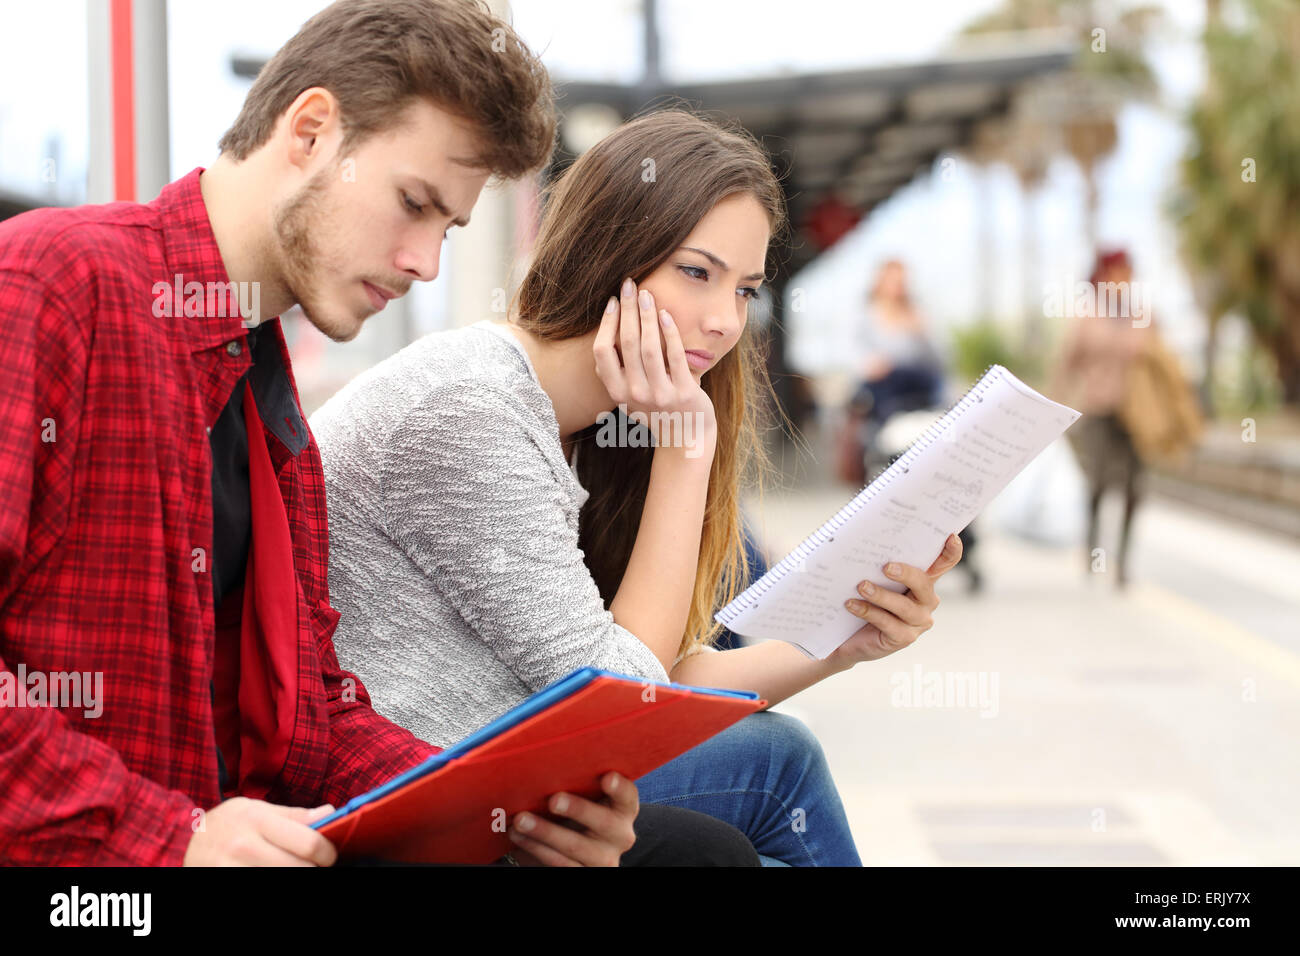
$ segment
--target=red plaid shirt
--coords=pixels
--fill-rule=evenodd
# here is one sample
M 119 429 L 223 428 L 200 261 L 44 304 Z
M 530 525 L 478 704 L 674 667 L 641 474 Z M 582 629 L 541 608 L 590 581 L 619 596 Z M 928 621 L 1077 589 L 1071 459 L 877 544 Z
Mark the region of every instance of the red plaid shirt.
M 0 684 L 0 861 L 12 863 L 179 864 L 201 814 L 221 801 L 210 687 L 214 652 L 211 456 L 208 434 L 249 362 L 241 316 L 194 316 L 157 317 L 155 284 L 228 282 L 202 199 L 197 169 L 171 185 L 152 203 L 37 210 L 0 224 Z M 331 639 L 339 615 L 330 605 L 327 587 L 328 532 L 322 468 L 314 437 L 295 455 L 266 429 L 271 456 L 287 514 L 302 597 L 298 610 L 299 704 L 288 759 L 268 800 L 291 805 L 339 804 L 425 759 L 437 750 L 374 712 L 361 682 L 340 669 Z M 45 705 L 21 694 L 73 674 L 103 674 L 99 707 Z M 266 324 L 287 370 L 291 365 L 278 319 Z

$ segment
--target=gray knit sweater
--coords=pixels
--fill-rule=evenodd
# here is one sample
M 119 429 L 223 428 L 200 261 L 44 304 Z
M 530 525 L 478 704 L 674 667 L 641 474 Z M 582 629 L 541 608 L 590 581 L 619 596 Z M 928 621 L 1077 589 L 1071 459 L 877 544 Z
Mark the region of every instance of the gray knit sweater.
M 332 604 L 342 615 L 333 639 L 341 664 L 362 679 L 378 711 L 432 744 L 447 747 L 496 717 L 530 694 L 579 667 L 592 666 L 655 680 L 668 679 L 656 656 L 607 612 L 578 546 L 578 515 L 587 495 L 565 460 L 554 410 L 521 345 L 501 326 L 484 323 L 428 335 L 351 381 L 314 414 L 309 422 L 323 456 L 330 534 L 329 584 Z

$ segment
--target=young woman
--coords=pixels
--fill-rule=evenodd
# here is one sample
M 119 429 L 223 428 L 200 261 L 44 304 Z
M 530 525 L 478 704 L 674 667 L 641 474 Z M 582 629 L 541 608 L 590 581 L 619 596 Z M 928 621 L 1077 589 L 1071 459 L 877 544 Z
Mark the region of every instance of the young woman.
M 783 196 L 766 157 L 752 139 L 683 111 L 665 111 L 627 122 L 578 159 L 551 190 L 532 261 L 506 325 L 487 322 L 425 337 L 347 385 L 311 419 L 326 468 L 331 535 L 330 588 L 341 617 L 334 642 L 345 665 L 361 667 L 376 708 L 434 744 L 449 745 L 576 667 L 592 666 L 657 680 L 754 690 L 775 703 L 829 675 L 908 645 L 933 623 L 934 581 L 961 557 L 957 537 L 929 571 L 904 566 L 896 575 L 911 591 L 864 593 L 847 602 L 865 626 L 826 661 L 811 661 L 783 642 L 715 652 L 713 610 L 740 589 L 744 556 L 739 507 L 742 478 L 760 446 L 754 419 L 762 368 L 746 312 L 763 279 L 769 242 L 784 226 Z M 638 781 L 642 800 L 699 809 L 740 827 L 766 861 L 799 865 L 855 865 L 859 862 L 840 800 L 815 737 L 791 717 L 764 712 L 752 716 Z M 654 445 L 634 425 L 641 419 L 654 434 Z
M 1123 414 L 1134 371 L 1150 351 L 1156 333 L 1148 315 L 1143 325 L 1126 310 L 1121 315 L 1103 293 L 1096 295 L 1091 307 L 1075 318 L 1066 334 L 1062 350 L 1053 368 L 1053 393 L 1065 396 L 1072 406 L 1084 413 L 1082 419 L 1066 434 L 1088 481 L 1088 524 L 1085 567 L 1089 576 L 1095 575 L 1101 501 L 1109 488 L 1122 489 L 1124 505 L 1115 565 L 1115 587 L 1127 587 L 1129 546 L 1134 515 L 1144 493 L 1146 469 Z M 1132 289 L 1133 270 L 1126 252 L 1120 250 L 1098 255 L 1089 281 L 1095 289 Z M 1162 405 L 1177 406 L 1172 395 Z
M 940 405 L 943 381 L 942 362 L 926 331 L 924 321 L 908 293 L 905 265 L 895 258 L 882 265 L 866 300 L 865 312 L 853 331 L 852 346 L 858 385 L 846 406 L 842 433 L 837 444 L 837 470 L 840 481 L 861 486 L 878 463 L 867 459 L 876 433 L 895 413 Z
M 906 268 L 900 260 L 892 259 L 882 265 L 868 300 L 867 315 L 855 331 L 855 345 L 860 357 L 860 373 L 864 381 L 855 402 L 869 396 L 870 416 L 876 425 L 882 424 L 895 412 L 939 404 L 942 388 L 942 361 L 927 332 L 924 320 L 908 293 Z

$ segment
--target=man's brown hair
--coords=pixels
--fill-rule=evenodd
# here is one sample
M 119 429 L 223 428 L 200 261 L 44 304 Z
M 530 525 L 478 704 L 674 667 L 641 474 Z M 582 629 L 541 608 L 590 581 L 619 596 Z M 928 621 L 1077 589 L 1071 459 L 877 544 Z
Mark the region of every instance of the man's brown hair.
M 279 118 L 306 88 L 327 88 L 339 101 L 344 133 L 342 152 L 349 153 L 367 137 L 392 128 L 413 98 L 421 97 L 473 124 L 478 129 L 476 164 L 507 180 L 544 165 L 553 150 L 556 123 L 551 82 L 543 65 L 505 22 L 494 16 L 482 0 L 339 0 L 309 19 L 260 71 L 233 126 L 222 136 L 218 148 L 239 162 L 268 141 Z

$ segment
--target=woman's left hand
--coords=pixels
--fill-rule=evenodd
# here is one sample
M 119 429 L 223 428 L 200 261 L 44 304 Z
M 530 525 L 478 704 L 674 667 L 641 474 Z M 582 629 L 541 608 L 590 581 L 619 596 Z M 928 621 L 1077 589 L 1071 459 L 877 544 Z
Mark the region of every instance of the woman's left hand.
M 831 654 L 827 661 L 846 669 L 860 662 L 882 658 L 908 646 L 933 625 L 932 613 L 940 603 L 935 591 L 934 583 L 961 560 L 963 548 L 959 535 L 951 534 L 941 553 L 929 569 L 924 571 L 914 566 L 899 564 L 897 574 L 889 571 L 894 562 L 884 568 L 887 576 L 908 586 L 908 591 L 899 594 L 864 580 L 858 585 L 859 597 L 846 601 L 846 609 L 867 623 Z

